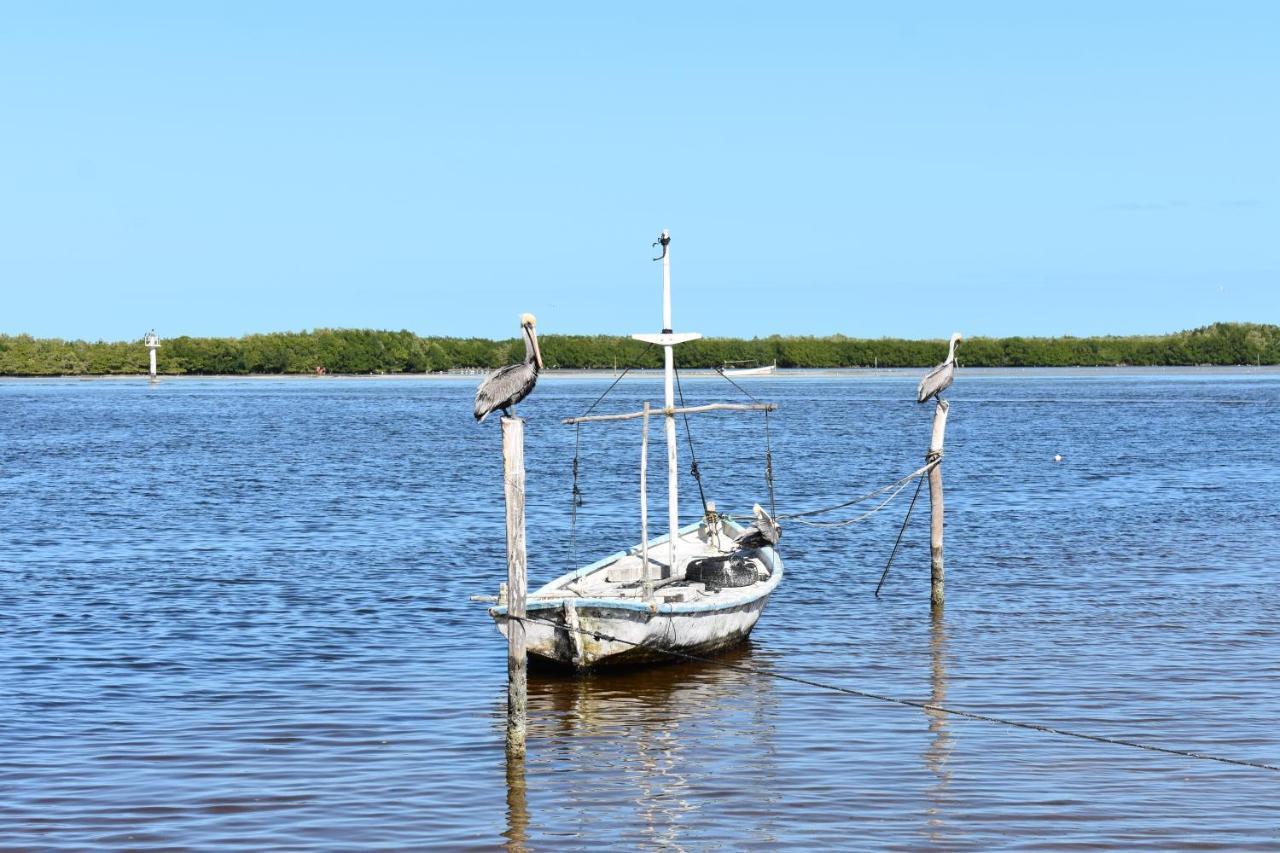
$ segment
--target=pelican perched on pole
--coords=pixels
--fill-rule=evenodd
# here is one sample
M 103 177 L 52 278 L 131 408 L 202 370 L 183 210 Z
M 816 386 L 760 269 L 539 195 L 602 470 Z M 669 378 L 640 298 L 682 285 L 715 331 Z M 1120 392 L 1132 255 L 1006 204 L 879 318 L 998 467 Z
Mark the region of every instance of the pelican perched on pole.
M 521 362 L 500 368 L 488 375 L 478 388 L 475 399 L 474 417 L 480 423 L 494 411 L 500 409 L 505 417 L 510 417 L 515 404 L 523 400 L 535 387 L 542 361 L 535 328 L 536 320 L 532 314 L 524 313 L 520 319 L 525 342 L 525 359 Z
M 955 355 L 957 344 L 963 340 L 961 333 L 955 331 L 950 339 L 948 352 L 945 360 L 927 373 L 919 383 L 917 391 L 917 403 L 923 403 L 932 397 L 936 397 L 953 383 L 956 364 Z

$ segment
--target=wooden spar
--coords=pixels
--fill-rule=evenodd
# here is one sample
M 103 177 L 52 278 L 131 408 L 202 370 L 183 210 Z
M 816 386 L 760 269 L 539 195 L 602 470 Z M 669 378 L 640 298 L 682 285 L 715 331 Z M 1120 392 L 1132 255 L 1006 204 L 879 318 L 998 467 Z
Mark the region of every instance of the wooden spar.
M 527 666 L 525 625 L 527 589 L 525 523 L 525 476 L 523 434 L 524 421 L 518 418 L 502 417 L 502 425 L 507 545 L 508 591 L 508 712 L 506 743 L 508 755 L 522 758 L 525 754 L 527 711 Z
M 778 409 L 777 404 L 769 403 L 745 404 L 716 403 L 687 407 L 674 407 L 663 410 L 663 414 L 671 416 L 702 413 L 716 411 L 774 411 Z M 574 417 L 561 420 L 563 424 L 570 425 L 581 423 L 628 420 L 647 416 L 648 406 L 646 402 L 646 410 L 639 412 L 606 415 Z
M 649 418 L 650 403 L 646 400 L 642 413 L 642 435 L 640 469 L 640 516 L 641 522 L 642 574 L 644 598 L 647 602 L 652 598 L 653 590 L 653 582 L 651 577 L 648 553 L 647 498 L 647 469 Z
M 949 404 L 944 400 L 938 399 L 935 409 L 930 446 L 925 461 L 938 461 L 929 472 L 930 501 L 931 505 L 930 549 L 931 561 L 931 605 L 938 608 L 944 604 L 944 585 L 945 577 L 943 543 L 944 529 L 944 501 L 941 462 Z

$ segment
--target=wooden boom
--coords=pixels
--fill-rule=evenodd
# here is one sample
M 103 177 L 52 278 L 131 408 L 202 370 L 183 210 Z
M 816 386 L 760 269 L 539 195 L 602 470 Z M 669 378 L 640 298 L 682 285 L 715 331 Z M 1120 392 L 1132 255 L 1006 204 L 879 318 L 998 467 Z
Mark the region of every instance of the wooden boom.
M 687 407 L 675 407 L 663 410 L 661 414 L 669 416 L 701 413 L 715 411 L 774 411 L 778 408 L 777 404 L 769 403 L 743 404 L 716 403 Z M 579 417 L 563 419 L 562 423 L 568 425 L 588 422 L 619 421 L 645 417 L 647 413 L 642 411 L 630 413 Z

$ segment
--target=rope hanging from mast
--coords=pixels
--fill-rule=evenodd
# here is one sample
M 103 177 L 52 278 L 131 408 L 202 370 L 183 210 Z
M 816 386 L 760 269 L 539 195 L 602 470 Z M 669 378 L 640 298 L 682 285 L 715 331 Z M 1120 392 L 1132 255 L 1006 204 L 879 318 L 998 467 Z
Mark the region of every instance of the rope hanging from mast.
M 683 413 L 685 432 L 690 452 L 691 462 L 690 472 L 697 484 L 703 510 L 704 518 L 708 512 L 708 506 L 698 464 L 691 431 L 688 420 L 687 413 Z M 679 370 L 673 366 L 673 369 L 681 406 L 683 409 L 686 405 L 681 383 Z
M 570 542 L 570 567 L 576 566 L 576 529 L 577 509 L 584 504 L 581 489 L 579 485 L 581 424 L 575 424 L 575 450 L 572 462 L 571 519 Z M 611 385 L 584 411 L 583 416 L 589 415 L 619 383 L 629 372 L 633 368 L 629 365 L 615 379 Z
M 769 410 L 765 409 L 764 414 L 764 427 L 766 448 L 765 459 L 765 470 L 764 474 L 769 495 L 770 509 L 770 514 L 774 519 L 778 519 L 776 508 L 776 499 L 773 472 L 773 465 L 771 445 Z M 723 367 L 717 367 L 714 371 L 727 381 L 740 392 L 756 403 L 762 402 L 724 373 Z

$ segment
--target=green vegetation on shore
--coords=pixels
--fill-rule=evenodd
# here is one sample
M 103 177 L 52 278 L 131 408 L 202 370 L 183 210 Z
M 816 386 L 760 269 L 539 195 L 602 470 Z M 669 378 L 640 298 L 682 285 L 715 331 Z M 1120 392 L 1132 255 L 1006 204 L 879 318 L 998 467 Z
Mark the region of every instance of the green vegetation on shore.
M 159 368 L 165 374 L 309 374 L 322 367 L 328 373 L 348 374 L 433 372 L 471 368 L 489 369 L 524 358 L 522 341 L 423 337 L 407 331 L 324 329 L 314 331 L 252 335 L 239 338 L 195 338 L 183 336 L 161 341 Z M 1136 365 L 1140 366 L 1280 364 L 1280 326 L 1244 323 L 1220 323 L 1162 336 L 1134 336 L 1031 338 L 967 338 L 960 349 L 960 364 L 971 367 Z M 838 335 L 829 337 L 785 336 L 752 339 L 706 338 L 680 347 L 681 366 L 706 369 L 730 361 L 808 368 L 855 367 L 921 367 L 937 363 L 946 355 L 944 340 L 860 339 Z M 148 371 L 148 354 L 141 342 L 92 342 L 0 335 L 0 376 L 137 374 Z M 548 335 L 540 339 L 545 363 L 550 368 L 597 369 L 629 366 L 655 368 L 662 366 L 659 349 L 619 336 Z

